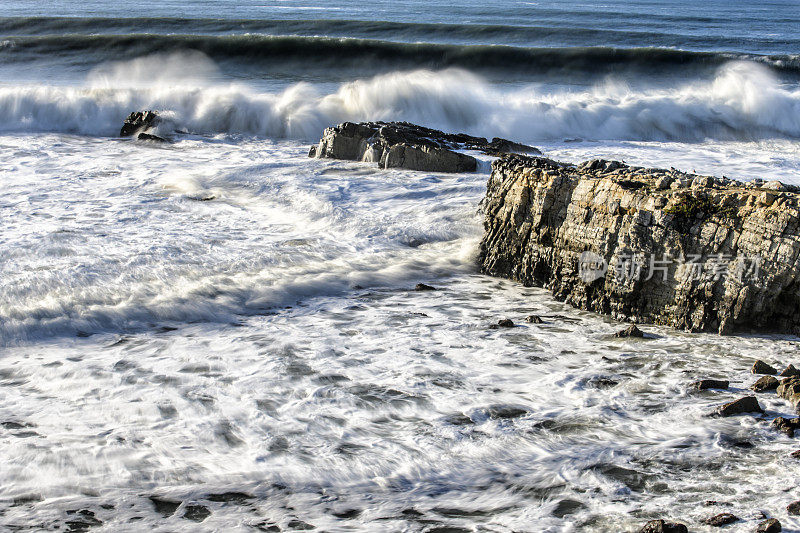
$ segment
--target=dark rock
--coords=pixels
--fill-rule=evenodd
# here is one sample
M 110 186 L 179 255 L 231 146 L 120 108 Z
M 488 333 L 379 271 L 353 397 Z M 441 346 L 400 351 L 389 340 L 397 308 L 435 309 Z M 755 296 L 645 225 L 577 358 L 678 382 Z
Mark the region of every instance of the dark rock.
M 800 450 L 798 450 L 796 451 L 791 453 L 790 455 L 791 457 L 796 459 L 800 459 Z
M 520 417 L 525 415 L 529 412 L 524 408 L 511 405 L 496 404 L 488 407 L 487 410 L 490 417 L 494 419 L 511 419 Z
M 787 506 L 787 511 L 790 515 L 794 515 L 796 516 L 800 515 L 800 501 L 796 501 L 791 503 Z
M 71 510 L 67 511 L 67 515 L 74 515 L 75 518 L 64 522 L 67 527 L 66 531 L 70 533 L 76 533 L 88 531 L 91 528 L 103 525 L 102 521 L 98 520 L 93 512 L 89 510 L 84 509 L 79 511 Z
M 535 315 L 529 315 L 529 316 L 525 318 L 526 322 L 535 324 L 539 324 L 543 323 L 543 321 L 539 316 Z
M 727 417 L 747 413 L 764 413 L 755 396 L 747 396 L 725 404 L 717 408 L 712 414 L 716 416 Z
M 740 520 L 738 517 L 730 513 L 722 513 L 704 520 L 703 521 L 705 524 L 716 527 L 720 527 L 731 524 Z
M 120 136 L 123 137 L 133 136 L 133 135 L 155 127 L 161 122 L 161 119 L 155 111 L 138 111 L 130 114 L 126 119 L 120 131 Z
M 509 319 L 501 319 L 495 324 L 489 325 L 490 329 L 508 328 L 512 328 L 516 326 L 515 325 L 513 321 Z
M 287 522 L 287 527 L 294 530 L 310 530 L 315 529 L 315 526 L 298 519 L 294 519 Z
M 758 359 L 754 364 L 751 370 L 751 373 L 756 374 L 774 375 L 778 373 L 776 369 L 768 364 Z
M 139 141 L 147 141 L 159 143 L 166 143 L 170 142 L 167 139 L 154 135 L 142 132 L 137 135 L 136 139 Z
M 800 378 L 794 377 L 784 378 L 780 383 L 776 389 L 777 396 L 789 401 L 800 413 Z
M 433 291 L 438 290 L 434 287 L 423 283 L 418 283 L 415 287 L 415 291 Z
M 638 338 L 643 338 L 644 334 L 634 323 L 627 328 L 616 333 L 614 336 L 620 338 L 625 338 L 629 337 Z
M 181 502 L 179 501 L 167 499 L 156 496 L 150 496 L 149 499 L 153 504 L 157 512 L 161 514 L 165 518 L 173 515 L 181 504 Z
M 768 519 L 760 523 L 756 529 L 756 533 L 781 533 L 782 527 L 780 521 L 776 519 L 772 518 L 773 519 Z
M 800 418 L 789 419 L 782 417 L 777 417 L 771 422 L 773 428 L 784 433 L 790 437 L 794 437 L 795 431 L 800 429 Z
M 211 511 L 207 507 L 200 505 L 186 505 L 184 514 L 182 518 L 196 522 L 200 522 L 204 521 L 207 517 L 211 515 Z
M 232 503 L 242 505 L 248 503 L 248 501 L 254 499 L 254 496 L 246 493 L 238 492 L 223 492 L 225 493 L 209 494 L 206 498 L 208 501 L 222 503 Z
M 800 377 L 800 371 L 790 363 L 779 375 L 781 377 Z
M 380 168 L 402 168 L 432 172 L 474 172 L 477 168 L 477 160 L 473 157 L 455 151 L 461 149 L 472 149 L 495 155 L 512 150 L 528 153 L 541 153 L 535 148 L 495 137 L 490 143 L 484 138 L 460 134 L 452 134 L 404 122 L 376 122 L 354 123 L 347 122 L 326 129 L 318 145 L 309 149 L 309 157 L 353 160 L 378 163 Z
M 483 273 L 511 279 L 528 286 L 545 287 L 561 302 L 635 323 L 657 323 L 691 331 L 712 331 L 724 334 L 740 331 L 772 331 L 791 334 L 800 332 L 800 264 L 791 253 L 800 235 L 800 212 L 794 207 L 800 203 L 798 192 L 780 192 L 781 199 L 769 206 L 759 204 L 760 191 L 731 180 L 726 181 L 669 170 L 635 168 L 619 162 L 595 161 L 577 166 L 541 157 L 505 155 L 494 161 L 483 204 L 485 233 L 480 246 L 479 264 Z M 686 257 L 696 257 L 696 275 L 683 275 Z M 725 273 L 709 268 L 722 254 L 725 258 Z
M 692 388 L 697 390 L 720 389 L 724 390 L 728 389 L 729 385 L 729 381 L 725 380 L 705 379 L 693 383 Z
M 780 382 L 772 376 L 768 375 L 760 378 L 750 387 L 753 391 L 758 392 L 764 392 L 774 390 L 779 386 Z
M 640 529 L 639 533 L 688 533 L 688 529 L 686 525 L 679 523 L 668 522 L 658 519 L 660 520 L 651 520 Z

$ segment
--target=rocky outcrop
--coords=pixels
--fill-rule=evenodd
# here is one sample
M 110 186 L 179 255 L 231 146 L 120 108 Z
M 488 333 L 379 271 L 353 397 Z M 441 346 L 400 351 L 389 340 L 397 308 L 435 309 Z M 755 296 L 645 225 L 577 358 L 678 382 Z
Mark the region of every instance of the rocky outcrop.
M 348 122 L 326 129 L 318 145 L 312 146 L 308 157 L 342 159 L 369 162 L 377 162 L 380 168 L 401 168 L 432 172 L 474 172 L 477 168 L 477 160 L 473 157 L 455 150 L 477 150 L 493 155 L 510 152 L 527 153 L 541 153 L 535 148 L 499 138 L 488 141 L 484 138 L 470 136 L 465 134 L 451 134 L 403 122 L 383 122 L 353 123 Z
M 120 137 L 125 137 L 136 136 L 141 133 L 145 133 L 155 128 L 161 123 L 161 119 L 157 113 L 153 111 L 138 111 L 132 113 L 126 118 L 120 131 Z
M 480 267 L 485 273 L 548 288 L 557 298 L 578 307 L 610 315 L 624 321 L 657 323 L 693 331 L 729 333 L 739 330 L 762 330 L 800 334 L 800 196 L 797 188 L 774 182 L 765 184 L 757 180 L 747 183 L 683 173 L 676 170 L 644 169 L 613 161 L 594 160 L 576 166 L 544 158 L 512 155 L 495 160 L 485 199 L 485 232 L 480 251 Z

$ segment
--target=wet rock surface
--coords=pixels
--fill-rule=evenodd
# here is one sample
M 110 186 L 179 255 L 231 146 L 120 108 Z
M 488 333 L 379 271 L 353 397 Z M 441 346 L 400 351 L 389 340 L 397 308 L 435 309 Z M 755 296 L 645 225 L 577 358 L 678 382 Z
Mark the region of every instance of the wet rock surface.
M 461 134 L 452 134 L 404 122 L 375 122 L 355 123 L 347 122 L 326 129 L 319 143 L 309 149 L 309 157 L 351 160 L 377 163 L 381 169 L 396 168 L 433 172 L 474 172 L 477 168 L 477 161 L 474 157 L 455 151 L 465 149 L 477 150 L 492 155 L 512 152 L 537 154 L 541 153 L 535 148 L 499 138 L 489 141 L 484 138 Z
M 723 417 L 734 416 L 739 414 L 752 413 L 764 413 L 755 396 L 748 396 L 736 400 L 723 405 L 714 410 L 713 415 Z
M 754 364 L 751 370 L 752 374 L 774 375 L 778 373 L 778 372 L 775 368 L 761 360 L 757 360 Z
M 756 533 L 780 533 L 782 530 L 782 526 L 779 520 L 773 518 L 764 521 L 759 524 L 756 530 Z
M 755 330 L 800 333 L 800 316 L 796 312 L 800 299 L 800 198 L 796 187 L 784 186 L 782 191 L 764 190 L 759 181 L 751 184 L 660 169 L 642 169 L 612 161 L 594 160 L 576 166 L 540 157 L 506 155 L 494 162 L 485 200 L 485 232 L 480 251 L 480 267 L 484 273 L 547 288 L 559 299 L 575 306 L 631 322 L 663 324 L 687 330 L 726 333 Z M 762 196 L 768 193 L 773 201 L 764 203 Z
M 703 523 L 715 527 L 720 527 L 734 523 L 740 520 L 737 516 L 730 513 L 722 513 L 703 520 Z
M 784 433 L 790 437 L 794 437 L 795 431 L 800 429 L 800 418 L 788 419 L 784 417 L 776 417 L 771 423 L 773 428 Z
M 756 392 L 764 392 L 774 390 L 778 387 L 780 383 L 777 379 L 772 376 L 763 376 L 756 381 L 750 388 Z
M 688 529 L 687 526 L 681 523 L 671 522 L 659 519 L 650 521 L 638 531 L 641 533 L 688 533 Z
M 724 390 L 729 388 L 730 382 L 726 380 L 705 379 L 694 382 L 691 387 L 697 390 L 721 389 Z
M 644 338 L 644 333 L 635 325 L 630 325 L 630 326 L 614 334 L 614 336 L 618 338 Z
M 141 111 L 133 112 L 126 118 L 120 131 L 120 137 L 129 137 L 138 134 L 144 133 L 158 126 L 162 121 L 157 112 L 151 110 L 149 111 Z

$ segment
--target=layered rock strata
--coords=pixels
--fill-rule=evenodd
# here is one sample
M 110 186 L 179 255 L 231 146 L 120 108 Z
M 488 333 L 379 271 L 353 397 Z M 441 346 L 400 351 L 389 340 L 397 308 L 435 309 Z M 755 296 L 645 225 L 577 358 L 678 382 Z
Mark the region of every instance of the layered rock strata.
M 477 159 L 456 150 L 478 150 L 491 155 L 513 152 L 532 154 L 541 153 L 535 148 L 499 138 L 489 141 L 485 138 L 459 134 L 451 134 L 403 122 L 383 122 L 353 123 L 348 122 L 326 129 L 319 143 L 310 148 L 309 157 L 341 159 L 378 163 L 380 168 L 404 168 L 413 170 L 433 172 L 474 172 L 477 168 Z
M 580 308 L 611 315 L 620 320 L 661 324 L 692 331 L 714 331 L 722 334 L 755 329 L 800 334 L 800 196 L 796 187 L 757 180 L 748 183 L 684 173 L 680 171 L 632 167 L 620 162 L 596 160 L 574 165 L 543 158 L 512 155 L 494 161 L 485 199 L 485 234 L 480 247 L 480 267 L 484 273 L 519 281 L 526 285 L 546 287 L 559 299 Z

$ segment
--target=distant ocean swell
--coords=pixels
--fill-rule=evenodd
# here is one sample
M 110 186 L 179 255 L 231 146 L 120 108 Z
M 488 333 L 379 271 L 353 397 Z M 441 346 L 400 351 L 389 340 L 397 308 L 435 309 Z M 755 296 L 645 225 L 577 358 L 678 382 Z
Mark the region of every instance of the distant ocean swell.
M 751 140 L 766 138 L 800 138 L 800 91 L 783 86 L 766 68 L 754 63 L 734 62 L 722 66 L 711 78 L 667 88 L 632 90 L 623 84 L 605 83 L 589 90 L 539 94 L 535 89 L 503 90 L 490 85 L 477 76 L 459 69 L 397 72 L 342 84 L 336 91 L 327 93 L 305 82 L 276 93 L 260 93 L 245 85 L 209 83 L 203 76 L 213 77 L 214 63 L 200 53 L 142 58 L 108 65 L 92 73 L 84 87 L 10 86 L 0 88 L 0 131 L 31 132 L 59 132 L 106 136 L 116 136 L 123 118 L 134 109 L 159 109 L 172 118 L 174 125 L 198 134 L 239 134 L 275 138 L 316 139 L 324 127 L 344 121 L 377 120 L 406 120 L 452 131 L 505 136 L 526 141 L 578 138 L 589 140 L 657 140 L 694 142 L 706 139 Z
M 699 70 L 716 68 L 732 60 L 745 60 L 758 62 L 778 72 L 793 76 L 800 76 L 800 54 L 763 55 L 728 52 L 701 52 L 662 48 L 579 47 L 556 48 L 497 45 L 463 45 L 428 43 L 407 43 L 371 39 L 266 35 L 254 34 L 232 35 L 171 35 L 134 33 L 95 35 L 78 34 L 10 37 L 5 40 L 12 45 L 0 59 L 4 62 L 17 62 L 60 55 L 80 54 L 83 60 L 102 61 L 133 58 L 156 53 L 197 50 L 216 60 L 240 60 L 264 65 L 301 64 L 306 68 L 315 67 L 347 68 L 368 66 L 372 68 L 441 68 L 454 67 L 476 70 L 510 71 L 519 74 L 539 74 L 550 71 L 564 73 L 610 73 L 624 70 L 645 73 L 662 73 L 666 70 L 690 69 Z

